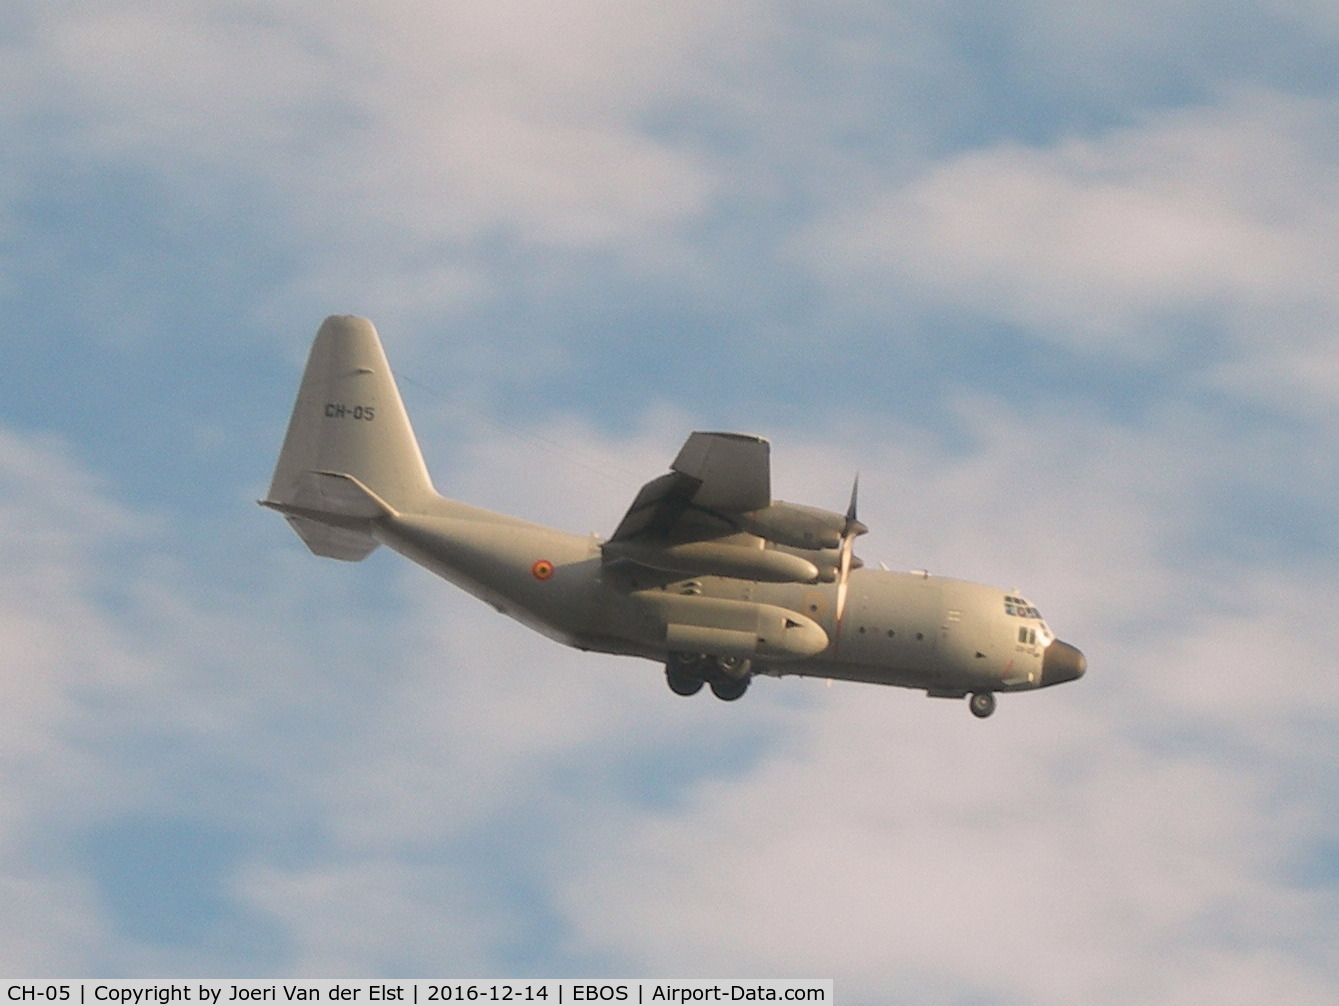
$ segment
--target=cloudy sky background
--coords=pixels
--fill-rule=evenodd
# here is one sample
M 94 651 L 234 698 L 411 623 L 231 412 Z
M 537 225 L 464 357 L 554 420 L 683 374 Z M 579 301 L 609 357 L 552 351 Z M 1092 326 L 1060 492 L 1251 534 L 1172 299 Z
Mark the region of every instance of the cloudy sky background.
M 842 1003 L 1330 1003 L 1339 997 L 1339 503 L 1339 14 L 1332 3 L 975 3 L 305 2 L 12 0 L 0 13 L 0 289 L 6 359 L 0 437 L 0 974 L 18 976 L 833 976 Z M 610 532 L 640 483 L 662 472 L 689 429 L 743 429 L 771 437 L 777 496 L 841 509 L 853 471 L 861 471 L 864 558 L 1020 588 L 1091 661 L 1088 678 L 1057 691 L 1004 698 L 991 721 L 909 691 L 764 679 L 737 705 L 671 696 L 652 664 L 567 652 L 381 551 L 359 566 L 319 560 L 254 500 L 264 493 L 311 335 L 335 311 L 377 321 L 438 484 L 446 494 L 580 532 Z

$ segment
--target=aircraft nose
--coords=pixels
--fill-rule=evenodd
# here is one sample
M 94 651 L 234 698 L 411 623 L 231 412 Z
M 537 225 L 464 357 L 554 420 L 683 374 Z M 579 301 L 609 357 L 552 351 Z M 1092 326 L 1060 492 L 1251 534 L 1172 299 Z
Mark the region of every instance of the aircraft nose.
M 1077 648 L 1056 638 L 1047 646 L 1043 658 L 1041 688 L 1078 679 L 1083 676 L 1087 668 L 1085 655 Z

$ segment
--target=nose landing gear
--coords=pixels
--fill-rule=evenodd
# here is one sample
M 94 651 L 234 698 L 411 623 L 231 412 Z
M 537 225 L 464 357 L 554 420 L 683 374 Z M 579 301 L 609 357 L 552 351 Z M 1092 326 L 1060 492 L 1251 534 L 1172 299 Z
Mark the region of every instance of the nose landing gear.
M 978 718 L 987 718 L 996 710 L 996 700 L 994 694 L 989 692 L 977 692 L 970 695 L 968 702 L 971 713 Z

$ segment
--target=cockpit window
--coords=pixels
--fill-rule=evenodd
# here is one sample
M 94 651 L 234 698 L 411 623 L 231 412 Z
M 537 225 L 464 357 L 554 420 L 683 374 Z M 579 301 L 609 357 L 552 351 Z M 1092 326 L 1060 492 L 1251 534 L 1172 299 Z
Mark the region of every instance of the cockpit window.
M 1019 617 L 1037 619 L 1041 618 L 1039 610 L 1031 605 L 1024 599 L 1020 597 L 1006 596 L 1004 600 L 1005 610 L 1008 615 Z

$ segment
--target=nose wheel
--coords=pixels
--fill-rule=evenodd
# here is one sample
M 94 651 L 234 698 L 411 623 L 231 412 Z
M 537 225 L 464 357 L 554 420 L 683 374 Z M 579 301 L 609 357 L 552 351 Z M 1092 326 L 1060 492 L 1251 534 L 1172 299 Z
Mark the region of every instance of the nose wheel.
M 989 692 L 978 692 L 971 695 L 968 701 L 970 712 L 978 718 L 988 718 L 996 709 L 996 700 L 994 694 Z

